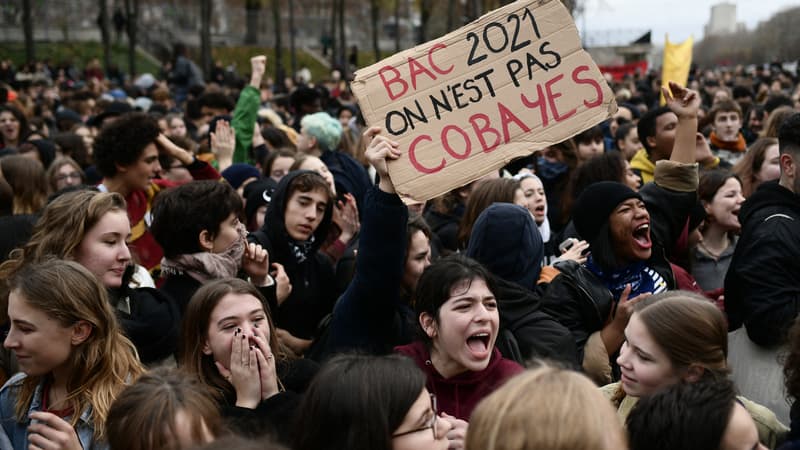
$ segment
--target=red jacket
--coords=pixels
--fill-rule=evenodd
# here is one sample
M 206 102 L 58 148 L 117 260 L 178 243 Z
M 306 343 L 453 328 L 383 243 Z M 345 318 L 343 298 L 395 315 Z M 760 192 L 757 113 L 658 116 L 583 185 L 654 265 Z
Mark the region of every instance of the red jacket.
M 160 268 L 160 263 L 163 256 L 163 251 L 150 232 L 149 228 L 151 221 L 150 213 L 153 201 L 157 193 L 164 189 L 179 185 L 164 179 L 155 179 L 146 190 L 139 190 L 132 192 L 125 198 L 127 205 L 127 211 L 131 227 L 130 249 L 135 256 L 136 262 L 146 268 L 152 275 Z M 187 167 L 195 180 L 216 180 L 220 178 L 220 174 L 206 162 L 197 159 Z
M 513 376 L 523 371 L 523 367 L 511 360 L 503 358 L 500 352 L 495 347 L 487 368 L 479 372 L 469 371 L 446 379 L 439 374 L 430 361 L 430 354 L 426 344 L 418 341 L 411 344 L 396 347 L 395 351 L 410 357 L 426 375 L 427 381 L 427 389 L 436 396 L 439 412 L 444 412 L 460 419 L 468 421 L 473 410 L 482 399 L 490 394 Z

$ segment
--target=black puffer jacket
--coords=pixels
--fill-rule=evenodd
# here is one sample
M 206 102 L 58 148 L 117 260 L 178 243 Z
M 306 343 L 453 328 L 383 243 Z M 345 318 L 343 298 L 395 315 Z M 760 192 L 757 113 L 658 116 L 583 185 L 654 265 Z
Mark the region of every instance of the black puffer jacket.
M 731 331 L 745 325 L 751 340 L 759 345 L 770 346 L 782 343 L 789 327 L 800 310 L 800 197 L 775 182 L 761 184 L 756 192 L 742 206 L 739 217 L 743 230 L 733 255 L 725 281 L 725 306 Z
M 534 291 L 538 280 L 543 252 L 543 245 L 541 236 L 530 214 L 522 207 L 510 204 L 496 203 L 485 210 L 475 222 L 466 254 L 485 265 L 496 277 L 496 293 L 500 316 L 500 331 L 496 345 L 505 357 L 522 363 L 534 358 L 546 358 L 559 360 L 571 366 L 577 366 L 579 362 L 574 342 L 568 329 L 542 310 L 539 297 Z
M 284 221 L 284 213 L 288 199 L 288 190 L 290 182 L 299 175 L 309 171 L 296 171 L 289 174 L 281 180 L 266 213 L 264 225 L 261 230 L 251 233 L 248 237 L 249 242 L 257 242 L 269 252 L 270 262 L 276 262 L 283 265 L 292 285 L 291 295 L 279 306 L 269 298 L 272 316 L 276 326 L 286 330 L 296 337 L 304 339 L 313 339 L 319 323 L 327 314 L 331 313 L 336 299 L 335 276 L 332 261 L 318 250 L 325 240 L 331 225 L 333 204 L 329 204 L 325 211 L 323 219 L 313 234 L 315 239 L 307 258 L 300 263 L 291 248 Z

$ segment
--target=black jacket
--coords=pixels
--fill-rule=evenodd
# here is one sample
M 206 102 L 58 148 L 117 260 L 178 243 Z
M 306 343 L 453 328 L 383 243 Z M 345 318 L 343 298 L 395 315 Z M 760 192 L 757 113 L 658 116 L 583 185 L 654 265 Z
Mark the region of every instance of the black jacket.
M 583 359 L 585 344 L 591 334 L 601 330 L 618 300 L 614 299 L 601 280 L 587 269 L 572 262 L 561 262 L 555 265 L 562 273 L 551 282 L 543 297 L 543 304 L 546 311 L 569 329 L 573 334 L 580 358 Z M 651 182 L 644 185 L 640 191 L 650 216 L 651 239 L 653 244 L 650 258 L 646 264 L 664 278 L 669 290 L 676 287 L 674 276 L 668 260 L 670 250 L 674 247 L 696 202 L 696 191 L 684 192 L 670 190 Z
M 258 243 L 268 251 L 271 262 L 276 262 L 283 265 L 292 285 L 291 295 L 279 306 L 274 300 L 269 302 L 275 326 L 286 330 L 296 337 L 304 339 L 312 339 L 321 320 L 332 311 L 336 298 L 336 290 L 334 268 L 329 258 L 318 250 L 326 239 L 331 222 L 333 204 L 328 205 L 321 223 L 314 232 L 314 240 L 307 258 L 303 262 L 299 262 L 289 244 L 289 237 L 285 227 L 284 214 L 287 202 L 288 187 L 292 180 L 306 171 L 295 171 L 284 177 L 279 184 L 266 213 L 264 226 L 258 231 L 251 233 L 248 237 L 248 241 Z
M 742 206 L 739 216 L 742 227 L 742 232 L 733 256 L 725 281 L 725 304 L 729 322 L 729 329 L 734 330 L 745 324 L 749 338 L 758 345 L 769 346 L 782 343 L 789 327 L 800 310 L 800 197 L 775 182 L 761 184 L 758 189 Z
M 180 313 L 177 306 L 173 300 L 156 289 L 150 288 L 127 288 L 129 279 L 133 266 L 130 266 L 123 280 L 124 289 L 109 289 L 110 300 L 126 336 L 132 341 L 137 350 L 140 360 L 145 364 L 156 363 L 175 354 L 177 348 L 180 331 Z
M 194 294 L 202 285 L 199 281 L 186 274 L 176 274 L 167 276 L 160 289 L 163 292 L 173 299 L 178 307 L 182 315 L 184 314 L 187 306 L 191 298 Z
M 541 236 L 529 212 L 520 206 L 495 202 L 477 218 L 472 231 L 466 255 L 475 259 L 487 267 L 495 277 L 496 288 L 494 293 L 497 300 L 500 317 L 500 332 L 497 339 L 497 347 L 505 357 L 521 363 L 537 357 L 555 359 L 572 366 L 579 365 L 576 348 L 569 330 L 541 309 L 540 299 L 535 292 L 543 256 L 543 245 Z
M 574 261 L 568 260 L 556 262 L 555 266 L 561 273 L 547 286 L 543 295 L 544 310 L 569 329 L 573 337 L 577 353 L 577 360 L 582 361 L 584 357 L 584 347 L 591 334 L 602 329 L 615 303 L 612 293 L 605 286 L 591 271 Z
M 396 346 L 411 342 L 415 326 L 411 309 L 400 295 L 400 287 L 403 275 L 406 247 L 406 224 L 408 216 L 407 208 L 396 194 L 388 194 L 372 186 L 364 198 L 364 214 L 361 219 L 362 225 L 359 240 L 359 250 L 356 256 L 356 270 L 353 279 L 345 292 L 337 302 L 329 328 L 325 349 L 316 349 L 316 359 L 323 360 L 334 353 L 346 351 L 358 351 L 373 354 L 388 354 Z

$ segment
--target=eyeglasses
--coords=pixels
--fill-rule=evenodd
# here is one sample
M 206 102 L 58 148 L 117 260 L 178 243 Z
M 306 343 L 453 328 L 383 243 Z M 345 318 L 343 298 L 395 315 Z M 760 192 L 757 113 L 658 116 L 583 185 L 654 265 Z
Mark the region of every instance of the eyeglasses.
M 437 415 L 438 417 L 437 401 L 435 395 L 431 393 L 430 396 L 431 403 L 431 407 L 433 412 L 432 416 L 427 422 L 424 426 L 411 430 L 399 433 L 393 434 L 391 438 L 396 438 L 420 432 L 426 430 L 431 429 L 435 441 L 437 438 L 436 433 Z
M 63 181 L 69 179 L 75 179 L 80 181 L 81 177 L 80 173 L 76 172 L 70 172 L 72 173 L 64 174 L 59 174 L 54 178 L 58 181 Z

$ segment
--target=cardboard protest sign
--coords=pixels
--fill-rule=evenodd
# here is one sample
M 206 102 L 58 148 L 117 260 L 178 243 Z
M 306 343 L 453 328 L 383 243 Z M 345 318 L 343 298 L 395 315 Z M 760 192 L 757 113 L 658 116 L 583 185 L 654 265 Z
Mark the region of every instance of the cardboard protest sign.
M 592 59 L 582 48 L 575 24 L 566 8 L 557 0 L 516 1 L 485 15 L 474 22 L 443 37 L 404 51 L 357 72 L 352 87 L 367 124 L 382 126 L 384 135 L 400 143 L 402 157 L 387 166 L 398 193 L 418 200 L 427 200 L 467 183 L 503 166 L 512 159 L 564 140 L 604 120 L 616 111 L 614 96 Z

